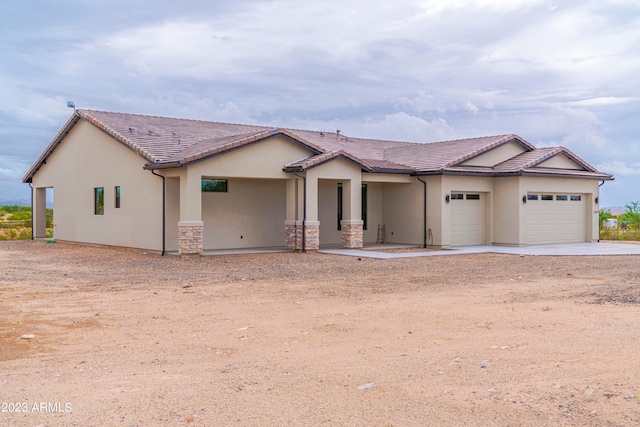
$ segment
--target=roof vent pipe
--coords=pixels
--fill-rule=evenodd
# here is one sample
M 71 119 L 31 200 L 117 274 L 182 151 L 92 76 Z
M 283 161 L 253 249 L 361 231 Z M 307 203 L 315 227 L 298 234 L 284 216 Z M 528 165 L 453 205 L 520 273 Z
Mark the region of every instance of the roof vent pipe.
M 340 132 L 342 132 L 338 129 L 337 131 L 336 129 L 336 138 L 339 139 L 340 137 Z

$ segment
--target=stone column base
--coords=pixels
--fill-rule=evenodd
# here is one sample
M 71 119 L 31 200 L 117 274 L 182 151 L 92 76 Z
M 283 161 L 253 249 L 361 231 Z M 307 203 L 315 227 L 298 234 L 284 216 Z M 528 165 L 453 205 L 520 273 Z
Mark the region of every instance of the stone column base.
M 303 231 L 302 221 L 297 221 L 287 220 L 285 223 L 285 245 L 287 249 L 301 251 L 303 250 L 302 243 L 302 229 Z M 305 246 L 304 250 L 309 251 L 314 251 L 319 249 L 319 221 L 306 221 L 305 226 L 306 231 L 305 234 Z
M 178 251 L 180 255 L 201 254 L 203 251 L 203 227 L 204 223 L 201 221 L 180 221 L 178 224 Z
M 363 224 L 364 224 L 362 220 L 341 220 L 341 231 L 342 229 L 341 239 L 342 247 L 352 249 L 359 249 L 363 247 Z

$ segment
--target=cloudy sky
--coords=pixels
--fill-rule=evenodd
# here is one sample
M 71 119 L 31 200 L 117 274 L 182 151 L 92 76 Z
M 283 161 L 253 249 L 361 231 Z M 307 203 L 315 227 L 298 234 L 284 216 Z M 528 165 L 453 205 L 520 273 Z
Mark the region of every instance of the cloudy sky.
M 623 205 L 640 199 L 640 5 L 637 0 L 317 0 L 298 1 L 288 0 L 67 0 L 63 2 L 34 0 L 0 2 L 0 200 L 29 199 L 29 187 L 20 179 L 72 113 L 65 103 L 71 99 L 78 108 L 333 131 L 340 129 L 344 135 L 421 142 L 515 133 L 537 146 L 564 145 L 600 170 L 614 174 L 617 179 L 602 186 L 601 206 Z

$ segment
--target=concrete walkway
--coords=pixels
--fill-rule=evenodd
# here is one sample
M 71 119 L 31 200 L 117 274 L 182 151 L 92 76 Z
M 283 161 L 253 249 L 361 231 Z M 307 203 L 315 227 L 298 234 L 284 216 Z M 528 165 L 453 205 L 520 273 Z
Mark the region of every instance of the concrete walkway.
M 322 249 L 318 252 L 329 254 L 361 257 L 366 258 L 387 259 L 417 257 L 451 255 L 479 253 L 496 253 L 520 255 L 553 256 L 573 256 L 622 255 L 640 255 L 640 244 L 610 243 L 599 242 L 601 243 L 584 243 L 540 245 L 521 247 L 495 246 L 486 245 L 482 246 L 469 246 L 436 251 L 419 252 L 406 252 L 392 253 L 373 250 L 339 249 Z

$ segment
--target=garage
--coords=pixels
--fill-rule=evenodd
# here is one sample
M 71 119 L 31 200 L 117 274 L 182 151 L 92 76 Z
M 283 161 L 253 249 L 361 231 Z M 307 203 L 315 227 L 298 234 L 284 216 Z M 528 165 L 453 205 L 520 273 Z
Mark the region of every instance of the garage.
M 586 195 L 575 194 L 529 193 L 527 197 L 526 210 L 527 244 L 577 243 L 586 241 Z
M 450 196 L 451 210 L 451 246 L 463 246 L 482 245 L 485 243 L 484 234 L 484 225 L 485 221 L 484 216 L 484 199 L 481 193 L 452 193 Z

